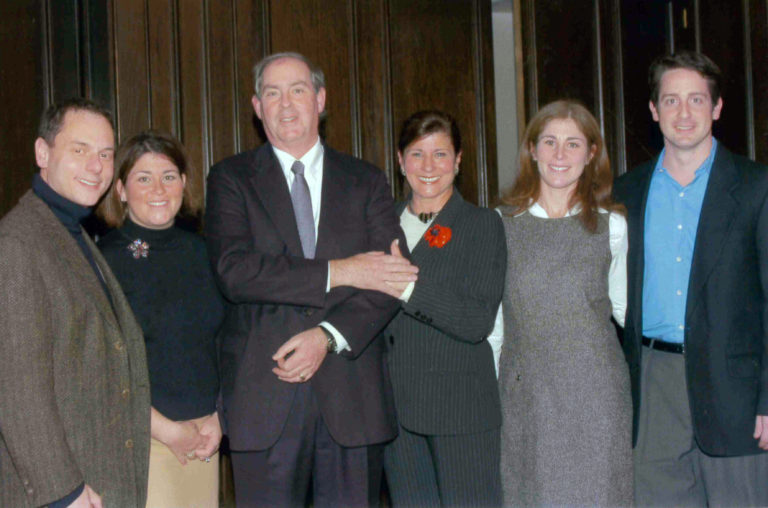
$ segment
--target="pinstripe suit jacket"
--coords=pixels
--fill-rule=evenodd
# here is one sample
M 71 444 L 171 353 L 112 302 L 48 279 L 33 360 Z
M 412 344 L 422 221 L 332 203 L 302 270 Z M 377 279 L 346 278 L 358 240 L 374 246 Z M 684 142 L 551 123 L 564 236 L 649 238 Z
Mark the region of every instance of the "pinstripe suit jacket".
M 114 311 L 95 273 L 75 241 L 43 201 L 30 191 L 0 222 L 0 398 L 0 507 L 40 506 L 61 499 L 85 481 L 102 497 L 105 506 L 144 506 L 148 467 L 150 398 L 143 337 L 119 285 L 100 253 L 85 233 L 84 238 L 102 272 L 114 306 Z
M 448 435 L 474 433 L 499 427 L 501 422 L 499 396 L 491 347 L 485 339 L 492 329 L 497 308 L 503 292 L 506 266 L 506 249 L 504 231 L 500 217 L 492 210 L 476 207 L 464 201 L 456 189 L 434 223 L 452 229 L 452 239 L 442 248 L 430 247 L 422 237 L 411 253 L 412 262 L 420 268 L 419 279 L 408 301 L 387 328 L 388 359 L 398 417 L 401 425 L 412 432 L 433 435 Z M 397 209 L 398 215 L 405 208 L 402 202 Z

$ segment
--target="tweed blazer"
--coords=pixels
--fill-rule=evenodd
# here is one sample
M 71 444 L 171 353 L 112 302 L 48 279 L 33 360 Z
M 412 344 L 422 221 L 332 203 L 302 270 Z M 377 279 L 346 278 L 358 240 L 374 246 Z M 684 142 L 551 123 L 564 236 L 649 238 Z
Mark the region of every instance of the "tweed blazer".
M 434 435 L 445 435 L 475 433 L 499 427 L 501 422 L 500 402 L 492 350 L 486 338 L 491 331 L 504 287 L 506 267 L 506 243 L 502 221 L 495 211 L 474 206 L 464 201 L 456 189 L 432 224 L 451 228 L 451 240 L 441 248 L 431 247 L 421 238 L 411 253 L 412 262 L 419 267 L 419 278 L 409 299 L 385 331 L 385 339 L 388 345 L 388 359 L 398 419 L 402 426 L 412 432 Z M 406 203 L 400 203 L 396 211 L 401 213 Z
M 720 143 L 717 150 L 702 205 L 694 247 L 686 306 L 684 338 L 687 386 L 695 439 L 702 451 L 713 456 L 736 456 L 763 453 L 752 436 L 756 414 L 768 415 L 768 168 L 743 157 L 732 154 Z M 626 206 L 629 238 L 628 265 L 628 303 L 623 345 L 630 369 L 635 407 L 635 441 L 637 432 L 637 417 L 641 391 L 640 378 L 644 260 L 644 225 L 648 192 L 657 158 L 633 170 L 617 180 L 614 189 L 617 200 Z
M 0 222 L 0 417 L 0 505 L 11 507 L 41 506 L 62 498 L 84 482 L 101 495 L 105 506 L 141 506 L 145 505 L 148 467 L 150 420 L 150 397 L 143 336 L 115 277 L 87 234 L 83 236 L 105 280 L 112 304 L 75 240 L 41 199 L 29 191 Z

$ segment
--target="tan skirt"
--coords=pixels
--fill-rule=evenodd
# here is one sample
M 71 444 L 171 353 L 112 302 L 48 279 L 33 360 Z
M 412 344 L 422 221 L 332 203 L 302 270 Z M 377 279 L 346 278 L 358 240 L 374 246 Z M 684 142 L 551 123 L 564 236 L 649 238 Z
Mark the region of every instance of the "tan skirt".
M 218 508 L 219 491 L 219 456 L 218 452 L 211 456 L 210 462 L 206 462 L 196 459 L 188 460 L 186 465 L 181 465 L 169 448 L 157 440 L 151 439 L 147 508 L 184 508 L 188 507 L 203 508 Z

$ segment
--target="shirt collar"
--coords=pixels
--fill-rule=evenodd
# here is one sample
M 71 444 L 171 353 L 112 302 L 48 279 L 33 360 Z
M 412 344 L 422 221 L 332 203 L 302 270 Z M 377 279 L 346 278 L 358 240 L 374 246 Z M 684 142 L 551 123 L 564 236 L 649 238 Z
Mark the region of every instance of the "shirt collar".
M 712 146 L 709 155 L 701 165 L 695 170 L 694 175 L 695 173 L 694 181 L 701 177 L 708 176 L 712 168 L 718 145 L 717 139 L 713 137 L 712 140 Z M 662 172 L 667 170 L 663 167 L 663 162 L 666 150 L 664 147 L 659 155 L 654 169 L 654 173 Z
M 319 137 L 316 142 L 299 160 L 305 165 L 305 177 L 309 179 L 315 179 L 322 168 L 321 162 L 324 153 L 322 144 Z M 277 148 L 273 144 L 272 148 L 280 164 L 285 176 L 289 182 L 292 182 L 294 176 L 291 170 L 292 165 L 297 159 L 290 154 Z
M 532 204 L 528 211 L 532 215 L 539 218 L 550 218 L 547 213 L 545 209 L 537 202 Z M 578 203 L 566 213 L 564 217 L 569 217 L 578 214 L 581 210 L 581 205 L 582 204 Z

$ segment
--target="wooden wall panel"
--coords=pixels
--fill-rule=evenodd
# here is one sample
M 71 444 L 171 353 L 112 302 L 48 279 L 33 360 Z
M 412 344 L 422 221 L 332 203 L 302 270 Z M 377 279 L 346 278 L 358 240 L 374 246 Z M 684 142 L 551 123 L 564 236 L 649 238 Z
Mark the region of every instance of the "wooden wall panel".
M 178 55 L 174 6 L 173 0 L 147 0 L 147 27 L 149 82 L 149 103 L 150 123 L 152 128 L 174 133 L 178 132 L 178 113 L 177 64 L 176 55 Z
M 477 181 L 477 164 L 478 137 L 475 127 L 479 112 L 476 96 L 484 91 L 476 89 L 476 73 L 480 68 L 475 63 L 477 47 L 473 44 L 472 37 L 479 28 L 474 23 L 476 3 L 460 0 L 391 0 L 390 5 L 390 27 L 392 107 L 396 138 L 403 121 L 414 112 L 424 109 L 440 109 L 453 115 L 457 120 L 462 136 L 462 162 L 458 185 L 463 196 L 474 202 L 480 202 Z M 458 34 L 464 34 L 462 43 L 445 44 L 446 38 Z M 421 23 L 413 23 L 415 19 L 429 20 L 429 30 Z
M 398 168 L 395 152 L 394 127 L 392 121 L 391 96 L 388 12 L 386 0 L 364 0 L 357 4 L 357 39 L 355 43 L 358 51 L 359 85 L 358 94 L 360 98 L 359 121 L 359 129 L 361 144 L 361 157 L 373 163 L 385 171 L 390 182 L 397 180 Z
M 199 192 L 203 192 L 205 179 L 210 163 L 209 150 L 207 138 L 208 126 L 206 110 L 207 92 L 205 66 L 204 21 L 203 3 L 199 2 L 184 1 L 178 3 L 179 92 L 180 128 L 179 137 L 185 146 L 192 165 L 195 170 L 187 179 L 187 185 L 191 185 Z
M 235 32 L 237 36 L 235 42 L 235 53 L 236 87 L 235 98 L 237 123 L 236 148 L 237 152 L 253 148 L 261 144 L 262 139 L 258 133 L 258 121 L 253 110 L 251 100 L 254 93 L 254 79 L 252 69 L 255 63 L 267 53 L 267 32 L 264 27 L 265 23 L 266 9 L 260 0 L 236 0 L 235 5 Z
M 354 154 L 354 143 L 352 125 L 356 120 L 352 117 L 352 106 L 350 100 L 354 74 L 350 49 L 350 38 L 355 29 L 350 16 L 350 1 L 330 0 L 295 0 L 291 2 L 270 1 L 270 52 L 297 51 L 305 55 L 323 69 L 325 75 L 327 92 L 326 105 L 327 116 L 323 132 L 329 145 L 338 150 Z
M 209 136 L 212 162 L 236 153 L 235 140 L 236 124 L 235 114 L 235 74 L 233 16 L 233 6 L 231 2 L 207 2 L 207 44 L 208 98 L 210 123 Z
M 551 0 L 544 2 L 525 0 L 521 3 L 525 13 L 523 17 L 524 59 L 527 94 L 526 116 L 530 118 L 542 106 L 557 99 L 570 98 L 579 100 L 594 113 L 597 105 L 596 88 L 597 73 L 594 51 L 596 33 L 594 5 L 583 2 L 574 3 L 570 0 Z
M 116 107 L 116 118 L 118 139 L 122 141 L 151 125 L 149 88 L 150 90 L 149 55 L 147 44 L 147 14 L 145 10 L 146 3 L 133 0 L 114 0 L 113 32 L 115 43 L 115 53 L 114 62 L 116 83 L 115 87 Z
M 395 135 L 404 118 L 420 108 L 441 108 L 456 116 L 464 136 L 464 154 L 459 185 L 467 200 L 483 204 L 496 193 L 495 134 L 490 6 L 485 0 L 291 0 L 35 0 L 40 25 L 32 28 L 37 38 L 24 62 L 39 62 L 43 78 L 35 81 L 40 89 L 29 88 L 41 104 L 77 95 L 93 97 L 114 110 L 119 141 L 150 127 L 170 131 L 184 142 L 194 169 L 187 180 L 195 193 L 203 193 L 207 170 L 213 162 L 266 141 L 251 107 L 253 64 L 265 55 L 277 51 L 301 51 L 325 71 L 327 87 L 327 116 L 320 131 L 332 147 L 368 159 L 386 170 L 396 194 L 402 197 L 402 180 L 396 176 Z
M 0 2 L 0 47 L 14 50 L 0 50 L 0 102 L 3 106 L 3 119 L 0 123 L 0 217 L 12 208 L 21 196 L 31 185 L 32 177 L 37 170 L 34 159 L 33 147 L 39 118 L 45 106 L 45 92 L 43 74 L 43 61 L 40 57 L 44 21 L 43 10 L 38 3 Z

